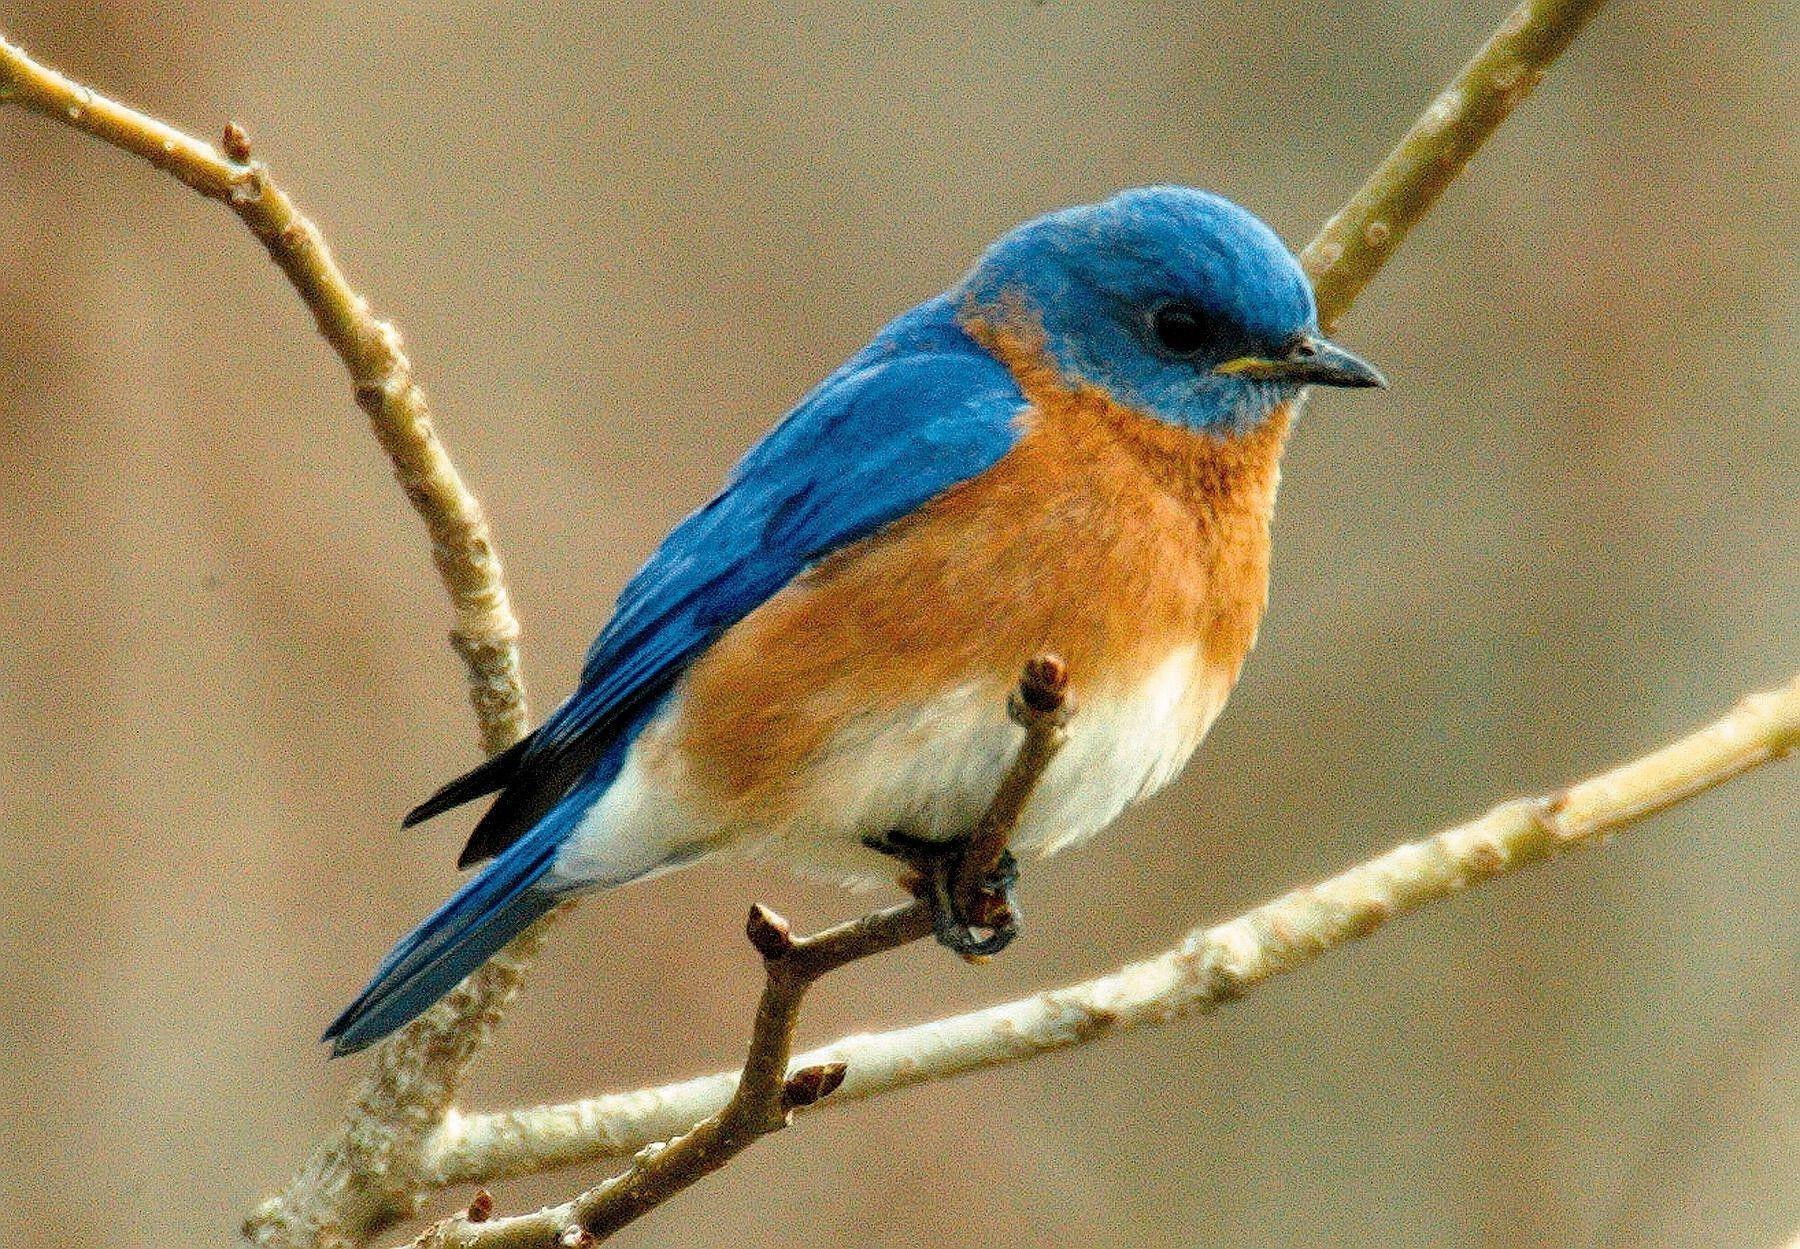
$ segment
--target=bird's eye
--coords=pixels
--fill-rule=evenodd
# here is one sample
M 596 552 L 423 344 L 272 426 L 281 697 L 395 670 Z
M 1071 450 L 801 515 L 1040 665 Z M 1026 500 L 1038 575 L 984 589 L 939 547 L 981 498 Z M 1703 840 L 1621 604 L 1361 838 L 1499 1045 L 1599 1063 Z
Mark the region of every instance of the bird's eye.
M 1196 355 L 1208 344 L 1208 333 L 1200 315 L 1193 307 L 1178 303 L 1169 303 L 1158 307 L 1152 314 L 1150 322 L 1151 330 L 1160 346 L 1173 355 L 1185 357 Z

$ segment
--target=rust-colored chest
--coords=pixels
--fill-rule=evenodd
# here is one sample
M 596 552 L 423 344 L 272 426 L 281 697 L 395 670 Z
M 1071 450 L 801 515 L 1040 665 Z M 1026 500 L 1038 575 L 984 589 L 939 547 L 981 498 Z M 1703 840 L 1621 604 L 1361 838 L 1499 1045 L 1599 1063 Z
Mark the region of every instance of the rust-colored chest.
M 1197 741 L 1251 648 L 1267 597 L 1269 526 L 1289 414 L 1284 408 L 1247 436 L 1226 439 L 1180 430 L 1117 406 L 1099 392 L 1051 386 L 1022 374 L 1032 406 L 1022 438 L 996 465 L 865 540 L 822 561 L 730 630 L 687 674 L 678 736 L 689 759 L 708 760 L 714 786 L 742 795 L 786 789 L 830 743 L 879 710 L 928 705 L 947 690 L 977 686 L 996 711 L 1026 658 L 1049 649 L 1066 659 L 1078 697 L 1112 698 L 1141 689 L 1180 651 L 1190 655 L 1192 736 Z
M 1193 647 L 1209 668 L 1235 675 L 1251 646 L 1267 599 L 1270 522 L 1288 413 L 1282 410 L 1249 436 L 1226 439 L 1179 430 L 1119 407 L 1093 391 L 1036 393 L 1028 431 L 995 468 L 951 490 L 873 540 L 828 559 L 794 587 L 818 614 L 853 610 L 851 655 L 889 654 L 917 678 L 930 669 L 946 678 L 973 671 L 1012 674 L 1029 655 L 1048 648 L 1064 655 L 1078 684 L 1129 684 L 1160 665 L 1176 647 Z

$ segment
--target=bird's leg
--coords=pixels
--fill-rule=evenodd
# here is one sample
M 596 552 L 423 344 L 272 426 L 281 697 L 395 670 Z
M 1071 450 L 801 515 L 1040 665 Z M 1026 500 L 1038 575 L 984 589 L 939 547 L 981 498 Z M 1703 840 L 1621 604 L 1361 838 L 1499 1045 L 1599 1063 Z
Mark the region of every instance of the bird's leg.
M 956 880 L 969 843 L 967 837 L 944 841 L 924 839 L 894 829 L 879 837 L 864 837 L 864 845 L 906 863 L 913 871 L 900 883 L 930 905 L 937 941 L 968 961 L 981 961 L 1005 949 L 1019 933 L 1019 913 L 1015 896 L 1018 873 L 1016 859 L 1005 851 L 967 914 L 957 899 Z M 977 936 L 976 929 L 986 929 L 989 936 Z

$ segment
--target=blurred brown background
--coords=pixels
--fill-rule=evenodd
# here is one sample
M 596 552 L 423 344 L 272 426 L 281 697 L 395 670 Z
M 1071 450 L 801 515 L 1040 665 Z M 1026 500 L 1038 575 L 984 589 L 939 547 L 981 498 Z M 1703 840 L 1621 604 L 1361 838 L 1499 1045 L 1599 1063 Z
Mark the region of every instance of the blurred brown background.
M 1499 5 L 1396 0 L 765 7 L 143 3 L 111 7 L 20 1 L 0 9 L 0 29 L 94 85 L 206 135 L 237 118 L 409 343 L 453 448 L 491 508 L 524 621 L 536 705 L 561 697 L 621 581 L 769 421 L 889 316 L 949 283 L 988 238 L 1037 211 L 1157 180 L 1226 191 L 1301 244 L 1498 17 Z M 314 1038 L 385 949 L 453 886 L 457 821 L 402 835 L 397 814 L 474 757 L 472 730 L 425 547 L 330 357 L 289 290 L 236 222 L 155 172 L 43 119 L 0 111 L 0 956 L 0 1195 L 10 1246 L 218 1244 L 331 1123 L 361 1060 L 328 1064 Z M 1631 755 L 1788 676 L 1799 618 L 1793 10 L 1704 0 L 1679 10 L 1623 4 L 1603 16 L 1366 295 L 1341 335 L 1395 379 L 1386 395 L 1318 396 L 1292 446 L 1277 533 L 1275 606 L 1240 693 L 1185 781 L 1093 847 L 1028 872 L 1028 938 L 985 970 L 920 947 L 841 975 L 809 1011 L 808 1037 L 897 1023 L 1088 973 L 1418 832 Z M 812 1119 L 620 1237 L 629 1246 L 1777 1246 L 1800 1227 L 1800 897 L 1793 770 L 1772 769 L 1666 815 L 1609 848 L 1457 899 L 1209 1018 Z M 701 870 L 584 906 L 554 947 L 470 1095 L 476 1105 L 563 1097 L 718 1068 L 738 1058 L 757 978 L 738 926 L 755 897 L 815 924 L 859 906 L 834 890 Z M 505 1209 L 567 1195 L 589 1172 L 501 1186 Z

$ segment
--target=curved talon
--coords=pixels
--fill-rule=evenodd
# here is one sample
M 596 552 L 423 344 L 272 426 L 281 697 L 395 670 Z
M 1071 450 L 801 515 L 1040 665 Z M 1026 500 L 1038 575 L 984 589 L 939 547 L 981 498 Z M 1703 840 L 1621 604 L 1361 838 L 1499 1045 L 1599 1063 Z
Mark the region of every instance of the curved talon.
M 982 961 L 1005 949 L 1018 935 L 1018 926 L 1010 913 L 986 938 L 977 937 L 971 927 L 940 912 L 934 912 L 934 933 L 938 942 L 968 961 Z
M 1021 931 L 1015 889 L 1019 876 L 1016 858 L 1006 851 L 975 900 L 976 915 L 967 914 L 958 902 L 955 885 L 967 845 L 966 839 L 952 842 L 929 841 L 894 831 L 881 838 L 865 837 L 864 845 L 912 865 L 919 878 L 908 887 L 931 908 L 934 935 L 939 944 L 969 961 L 982 961 L 1007 948 Z M 977 936 L 977 928 L 989 931 L 987 937 Z
M 1007 851 L 993 873 L 983 884 L 983 891 L 976 900 L 981 913 L 978 921 L 965 913 L 956 896 L 954 883 L 958 876 L 962 855 L 961 850 L 933 864 L 927 878 L 930 890 L 929 901 L 933 912 L 934 934 L 939 943 L 969 961 L 981 961 L 1004 950 L 1018 936 L 1019 928 L 1015 889 L 1018 878 L 1016 859 Z M 978 938 L 975 928 L 987 928 L 990 935 Z

